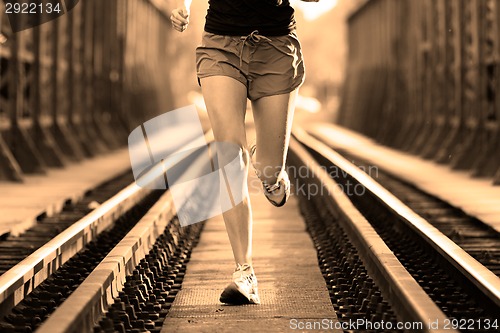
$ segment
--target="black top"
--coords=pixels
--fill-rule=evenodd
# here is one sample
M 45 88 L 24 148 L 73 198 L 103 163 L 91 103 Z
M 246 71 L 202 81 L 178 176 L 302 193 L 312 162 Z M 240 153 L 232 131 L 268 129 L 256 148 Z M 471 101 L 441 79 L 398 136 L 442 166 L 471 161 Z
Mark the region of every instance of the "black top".
M 222 35 L 245 36 L 257 29 L 261 35 L 268 36 L 279 36 L 286 35 L 295 29 L 294 9 L 290 5 L 289 0 L 209 0 L 209 7 L 206 18 L 205 31 L 216 34 Z

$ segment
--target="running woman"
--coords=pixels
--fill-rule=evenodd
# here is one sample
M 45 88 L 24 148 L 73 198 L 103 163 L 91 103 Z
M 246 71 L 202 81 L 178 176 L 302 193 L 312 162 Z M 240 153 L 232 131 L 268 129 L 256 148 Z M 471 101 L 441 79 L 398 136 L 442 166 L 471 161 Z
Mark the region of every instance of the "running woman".
M 230 304 L 260 304 L 256 279 L 252 265 L 252 212 L 246 184 L 248 167 L 252 160 L 257 175 L 262 182 L 265 196 L 275 206 L 284 206 L 290 194 L 290 182 L 285 169 L 285 165 L 297 92 L 304 79 L 304 67 L 300 44 L 295 31 L 294 9 L 290 5 L 289 0 L 210 0 L 201 44 L 196 50 L 196 62 L 197 74 L 216 142 L 231 143 L 239 147 L 239 157 L 245 171 L 241 186 L 244 200 L 223 214 L 225 224 L 236 264 L 231 282 L 220 295 L 220 302 Z M 172 12 L 171 19 L 173 28 L 182 33 L 188 26 L 191 0 L 176 0 L 176 8 Z M 256 144 L 248 149 L 245 128 L 245 118 L 247 99 L 251 100 L 256 132 Z M 224 165 L 231 157 L 218 152 L 219 165 Z M 315 3 L 319 0 L 308 0 Z

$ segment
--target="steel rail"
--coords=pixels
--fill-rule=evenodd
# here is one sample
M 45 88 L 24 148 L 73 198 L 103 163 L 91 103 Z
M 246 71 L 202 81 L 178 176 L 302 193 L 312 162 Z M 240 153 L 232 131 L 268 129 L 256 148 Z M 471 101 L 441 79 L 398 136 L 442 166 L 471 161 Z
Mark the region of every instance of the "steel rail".
M 20 302 L 32 291 L 60 267 L 99 235 L 103 231 L 110 227 L 118 218 L 147 196 L 152 190 L 148 187 L 153 187 L 158 180 L 163 178 L 166 164 L 162 162 L 155 165 L 138 179 L 87 215 L 79 220 L 6 272 L 0 276 L 0 313 L 6 313 Z M 213 140 L 213 132 L 209 129 L 205 134 L 205 140 Z M 191 152 L 196 153 L 197 149 Z
M 291 151 L 291 159 L 296 163 L 307 167 L 316 186 L 320 186 L 329 195 L 324 195 L 319 199 L 330 211 L 332 215 L 338 218 L 343 228 L 357 249 L 369 273 L 376 281 L 385 295 L 389 298 L 400 320 L 411 322 L 422 322 L 423 330 L 435 332 L 445 331 L 441 328 L 437 329 L 429 329 L 428 322 L 437 320 L 438 323 L 444 323 L 447 317 L 413 278 L 365 218 L 357 209 L 329 175 L 314 159 L 296 139 L 292 138 L 290 145 Z M 312 143 L 306 140 L 301 130 L 294 129 L 294 135 L 307 143 Z
M 122 289 L 126 278 L 151 249 L 158 238 L 168 226 L 175 214 L 171 196 L 168 190 L 159 200 L 127 235 L 123 240 L 118 243 L 105 258 L 92 272 L 85 280 L 51 316 L 38 328 L 37 332 L 63 333 L 76 332 L 92 332 L 95 325 L 105 309 L 112 303 Z
M 34 289 L 66 262 L 100 234 L 104 230 L 110 227 L 122 214 L 130 209 L 149 194 L 151 190 L 140 187 L 134 182 L 62 232 L 5 273 L 0 276 L 0 310 L 4 312 L 15 306 L 21 301 Z
M 146 255 L 152 248 L 155 242 L 169 225 L 178 211 L 180 204 L 181 208 L 187 202 L 176 200 L 175 205 L 171 194 L 169 189 L 155 204 L 128 233 L 108 254 L 78 287 L 39 328 L 37 332 L 68 333 L 92 332 L 94 326 L 106 308 L 110 306 L 123 288 L 126 276 L 131 275 L 134 268 Z M 205 156 L 199 154 L 188 168 L 199 170 L 207 163 Z M 213 141 L 213 135 L 210 130 L 205 136 L 206 140 Z M 163 176 L 161 172 L 164 168 L 160 167 L 157 171 L 161 173 L 157 176 Z
M 305 130 L 297 128 L 293 132 L 295 137 L 303 144 L 320 154 L 364 186 L 370 192 L 383 204 L 388 208 L 413 230 L 444 258 L 458 270 L 487 297 L 498 306 L 500 307 L 500 278 L 471 256 L 451 240 L 391 193 L 379 184 L 372 178 L 347 160 L 324 143 L 307 133 Z M 315 136 L 324 140 L 328 140 L 324 133 L 314 133 Z

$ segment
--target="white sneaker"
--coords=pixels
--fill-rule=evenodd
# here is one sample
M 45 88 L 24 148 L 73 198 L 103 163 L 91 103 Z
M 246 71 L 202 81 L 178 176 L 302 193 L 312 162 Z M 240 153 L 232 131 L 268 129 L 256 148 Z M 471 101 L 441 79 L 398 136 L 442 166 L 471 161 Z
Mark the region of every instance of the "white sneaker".
M 257 280 L 252 267 L 248 264 L 240 265 L 239 263 L 232 277 L 232 281 L 224 290 L 220 297 L 220 302 L 230 304 L 260 304 L 260 299 L 258 293 Z

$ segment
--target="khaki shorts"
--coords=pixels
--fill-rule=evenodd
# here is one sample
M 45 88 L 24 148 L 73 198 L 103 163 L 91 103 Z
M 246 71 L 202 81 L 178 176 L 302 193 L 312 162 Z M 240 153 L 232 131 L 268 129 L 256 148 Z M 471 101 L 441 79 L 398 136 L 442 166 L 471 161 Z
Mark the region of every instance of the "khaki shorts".
M 247 36 L 225 36 L 204 32 L 201 45 L 196 48 L 197 75 L 199 80 L 211 76 L 226 76 L 234 78 L 246 86 L 247 90 L 247 97 L 252 100 L 267 96 L 289 93 L 299 87 L 304 81 L 305 73 L 300 43 L 294 31 L 287 36 L 269 37 L 262 36 L 256 31 Z

